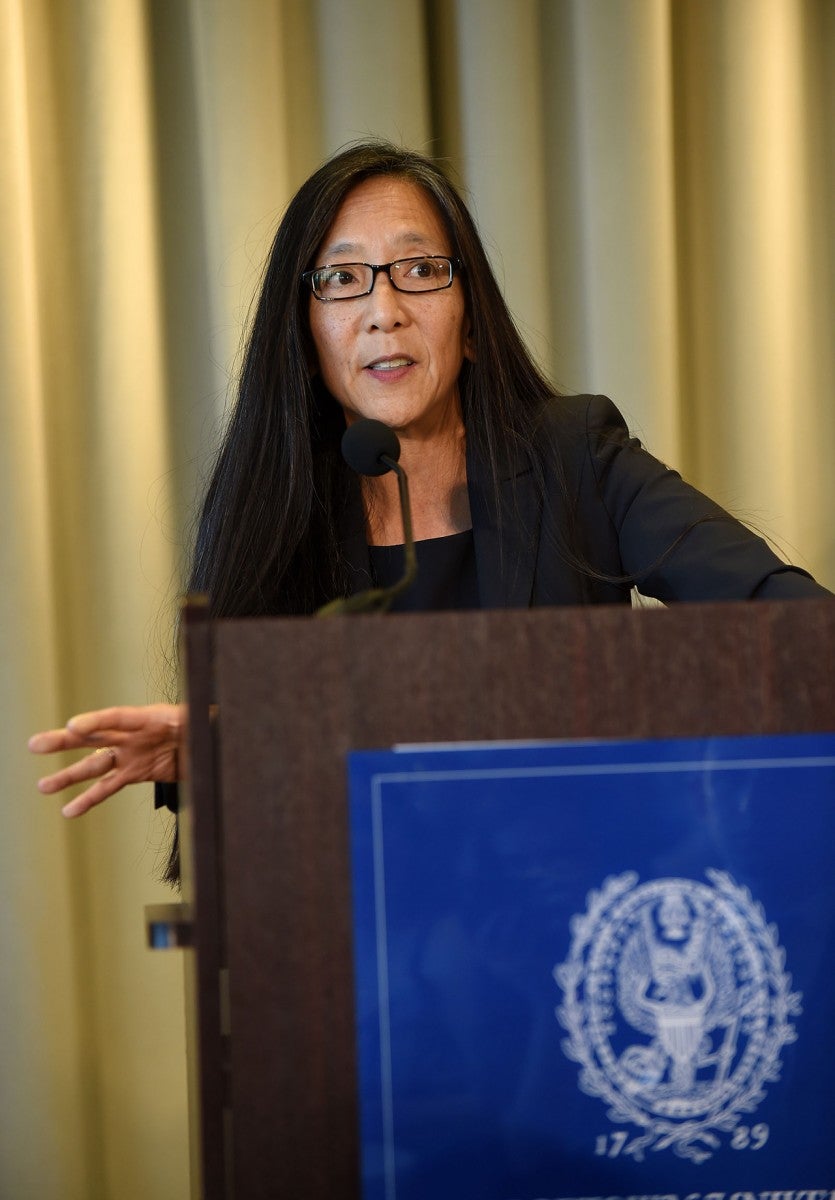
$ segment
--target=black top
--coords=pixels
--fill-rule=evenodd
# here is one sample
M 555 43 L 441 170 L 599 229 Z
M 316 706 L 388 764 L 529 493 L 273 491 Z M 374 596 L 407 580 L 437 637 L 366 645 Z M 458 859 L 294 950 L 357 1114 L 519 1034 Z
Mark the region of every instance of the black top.
M 408 612 L 474 609 L 480 607 L 473 531 L 470 529 L 459 533 L 415 542 L 418 571 L 414 583 L 393 601 L 390 611 Z M 389 546 L 369 546 L 369 556 L 375 586 L 386 587 L 393 586 L 402 576 L 404 568 L 404 549 L 402 545 Z

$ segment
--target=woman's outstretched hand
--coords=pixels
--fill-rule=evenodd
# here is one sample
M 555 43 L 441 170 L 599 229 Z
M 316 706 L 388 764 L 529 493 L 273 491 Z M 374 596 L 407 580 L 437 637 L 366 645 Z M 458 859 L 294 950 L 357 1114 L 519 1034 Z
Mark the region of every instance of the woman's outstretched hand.
M 90 747 L 94 751 L 71 765 L 39 780 L 38 787 L 43 794 L 54 794 L 74 784 L 93 781 L 84 791 L 64 805 L 62 812 L 65 817 L 78 817 L 129 784 L 140 782 L 175 782 L 178 777 L 178 750 L 183 736 L 187 713 L 186 705 L 158 704 L 138 707 L 114 707 L 73 716 L 64 728 L 38 733 L 30 738 L 28 746 L 33 753 L 42 754 Z

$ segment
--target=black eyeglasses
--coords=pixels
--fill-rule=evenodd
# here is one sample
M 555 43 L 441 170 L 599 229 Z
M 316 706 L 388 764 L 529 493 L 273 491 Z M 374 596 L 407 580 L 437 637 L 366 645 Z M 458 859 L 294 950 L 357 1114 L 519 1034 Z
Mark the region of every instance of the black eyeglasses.
M 402 259 L 379 265 L 364 263 L 343 263 L 322 266 L 303 273 L 301 279 L 311 286 L 314 296 L 321 301 L 345 300 L 371 294 L 378 272 L 385 272 L 394 288 L 402 292 L 413 293 L 429 292 L 446 289 L 451 286 L 455 272 L 462 270 L 462 264 L 456 259 L 434 255 Z

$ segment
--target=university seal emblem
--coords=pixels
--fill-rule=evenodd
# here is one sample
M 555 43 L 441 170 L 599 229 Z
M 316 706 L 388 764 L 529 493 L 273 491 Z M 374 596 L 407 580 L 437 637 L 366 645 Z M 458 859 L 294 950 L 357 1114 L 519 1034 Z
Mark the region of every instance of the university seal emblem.
M 747 1121 L 765 1096 L 765 1085 L 779 1079 L 781 1048 L 797 1036 L 790 1019 L 800 1014 L 801 995 L 792 991 L 776 927 L 768 923 L 761 906 L 724 871 L 707 870 L 707 884 L 681 878 L 659 879 L 639 885 L 634 871 L 607 879 L 600 890 L 589 893 L 586 912 L 572 918 L 570 956 L 553 971 L 564 998 L 555 1013 L 568 1035 L 561 1045 L 568 1058 L 579 1064 L 579 1089 L 605 1102 L 611 1121 L 633 1126 L 630 1134 L 620 1133 L 622 1152 L 640 1161 L 647 1150 L 667 1150 L 701 1163 L 722 1145 L 721 1134 L 732 1135 L 744 1113 Z

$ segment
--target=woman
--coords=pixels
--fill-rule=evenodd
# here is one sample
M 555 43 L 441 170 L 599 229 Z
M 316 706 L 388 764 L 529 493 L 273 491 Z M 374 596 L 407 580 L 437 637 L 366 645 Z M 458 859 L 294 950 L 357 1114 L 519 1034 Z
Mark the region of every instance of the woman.
M 504 304 L 471 217 L 457 193 L 432 161 L 382 142 L 352 146 L 319 169 L 291 200 L 272 247 L 243 365 L 238 398 L 202 509 L 188 590 L 207 593 L 215 617 L 312 613 L 327 600 L 395 576 L 402 533 L 395 477 L 356 478 L 340 459 L 339 444 L 345 425 L 369 415 L 396 429 L 409 480 L 420 569 L 417 585 L 402 597 L 401 607 L 456 608 L 629 601 L 632 585 L 664 601 L 829 596 L 806 573 L 786 565 L 758 538 L 639 447 L 611 402 L 599 397 L 559 398 L 532 363 Z M 175 782 L 176 753 L 186 715 L 183 706 L 155 705 L 87 713 L 29 741 L 36 754 L 86 747 L 95 752 L 39 782 L 48 795 L 81 781 L 90 785 L 62 810 L 76 817 L 133 781 Z

